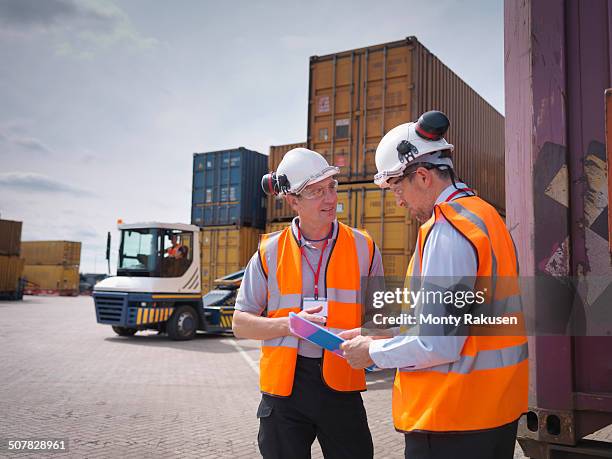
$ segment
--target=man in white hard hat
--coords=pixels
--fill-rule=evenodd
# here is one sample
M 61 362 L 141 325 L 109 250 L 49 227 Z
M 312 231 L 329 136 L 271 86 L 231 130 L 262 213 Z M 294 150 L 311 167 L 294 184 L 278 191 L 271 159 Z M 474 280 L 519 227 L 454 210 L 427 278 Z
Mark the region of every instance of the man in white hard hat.
M 417 327 L 389 339 L 375 339 L 360 335 L 359 330 L 345 332 L 342 336 L 351 339 L 343 344 L 344 353 L 353 368 L 365 368 L 375 363 L 380 368 L 398 368 L 393 390 L 393 417 L 396 430 L 405 433 L 405 458 L 439 458 L 458 457 L 508 459 L 513 457 L 518 419 L 527 409 L 528 372 L 527 343 L 522 326 L 502 328 L 467 325 L 468 316 L 454 295 L 450 306 L 435 300 L 426 303 L 423 296 L 412 306 Z M 444 113 L 434 111 L 423 114 L 416 123 L 405 123 L 391 130 L 383 137 L 376 151 L 376 184 L 393 192 L 398 205 L 406 208 L 421 222 L 415 250 L 407 272 L 407 284 L 414 290 L 456 294 L 459 283 L 463 292 L 480 293 L 486 301 L 479 307 L 490 315 L 506 316 L 521 319 L 517 258 L 511 237 L 497 211 L 456 178 L 451 157 L 453 146 L 443 138 L 450 124 Z M 428 313 L 445 318 L 451 313 L 460 319 L 456 327 L 424 324 Z
M 232 329 L 237 337 L 263 340 L 260 364 L 260 387 L 262 398 L 257 413 L 260 423 L 258 442 L 263 458 L 310 458 L 311 445 L 317 437 L 326 458 L 373 458 L 373 445 L 360 392 L 366 390 L 364 369 L 353 370 L 344 359 L 289 333 L 288 314 L 293 312 L 310 321 L 325 325 L 332 331 L 337 332 L 361 326 L 362 308 L 360 297 L 362 285 L 370 276 L 383 276 L 381 255 L 368 234 L 339 223 L 336 218 L 338 168 L 330 165 L 319 153 L 303 148 L 297 148 L 286 153 L 276 171 L 263 177 L 262 186 L 267 193 L 283 196 L 298 215 L 284 230 L 262 236 L 258 250 L 249 262 L 237 297 Z

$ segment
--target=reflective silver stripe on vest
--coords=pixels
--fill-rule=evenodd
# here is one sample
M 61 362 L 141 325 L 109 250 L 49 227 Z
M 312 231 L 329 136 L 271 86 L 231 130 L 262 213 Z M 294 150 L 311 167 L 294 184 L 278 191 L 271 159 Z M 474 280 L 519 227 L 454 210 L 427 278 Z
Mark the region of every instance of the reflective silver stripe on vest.
M 269 301 L 268 309 L 268 313 L 279 310 L 283 309 L 292 308 L 296 308 L 301 309 L 301 304 L 302 298 L 301 294 L 285 294 L 280 296 L 277 301 Z M 270 308 L 270 303 L 275 303 L 275 308 Z
M 367 277 L 369 273 L 371 259 L 369 250 L 368 246 L 368 242 L 365 235 L 359 231 L 353 228 L 349 228 L 353 233 L 355 242 L 357 257 L 359 265 L 360 277 Z
M 474 224 L 489 238 L 488 229 L 480 217 L 475 214 L 467 209 L 459 203 L 454 201 L 449 201 L 451 202 L 445 203 L 452 208 L 458 213 L 467 219 Z
M 496 288 L 498 280 L 498 266 L 496 256 L 492 246 L 488 229 L 483 221 L 480 217 L 464 207 L 458 202 L 451 201 L 447 204 L 452 207 L 455 211 L 477 226 L 487 237 L 490 247 L 492 258 L 492 294 L 496 293 Z M 501 316 L 505 314 L 522 312 L 522 301 L 520 295 L 515 295 L 510 297 L 499 300 L 494 300 L 492 306 L 490 313 L 494 316 Z M 514 248 L 515 250 L 514 242 L 510 236 Z M 516 259 L 516 249 L 514 253 Z
M 301 294 L 291 294 L 281 295 L 280 292 L 277 279 L 278 253 L 278 246 L 282 231 L 274 234 L 264 241 L 265 247 L 264 253 L 268 270 L 268 303 L 267 308 L 268 312 L 286 308 L 301 308 Z M 298 348 L 298 338 L 291 336 L 286 336 L 262 341 L 262 346 L 271 347 L 283 347 Z
M 279 241 L 281 232 L 271 236 L 264 241 L 266 261 L 268 269 L 268 288 L 269 294 L 267 312 L 288 308 L 301 308 L 302 300 L 302 294 L 287 294 L 281 295 L 277 278 L 278 254 Z M 367 277 L 369 273 L 370 263 L 371 259 L 367 239 L 362 233 L 352 228 L 349 229 L 353 231 L 359 267 L 360 277 Z M 332 301 L 351 304 L 359 303 L 360 299 L 360 291 L 345 289 L 327 288 L 327 297 L 328 301 Z M 298 344 L 297 338 L 290 336 L 263 341 L 263 346 L 280 346 L 296 348 Z M 338 332 L 344 329 L 331 329 Z M 339 224 L 337 231 L 340 231 Z
M 517 294 L 502 299 L 494 300 L 491 307 L 485 304 L 486 312 L 484 312 L 492 317 L 499 317 L 508 314 L 513 314 L 522 312 L 522 301 L 521 296 Z
M 274 234 L 264 241 L 265 246 L 264 255 L 266 258 L 266 262 L 268 269 L 267 275 L 268 279 L 267 285 L 268 291 L 268 303 L 267 307 L 268 311 L 274 311 L 284 307 L 291 307 L 289 306 L 282 306 L 281 303 L 286 304 L 292 302 L 289 300 L 283 300 L 278 287 L 277 276 L 277 270 L 278 244 L 282 231 Z
M 410 372 L 419 371 L 434 371 L 442 373 L 449 373 L 468 374 L 474 371 L 497 369 L 515 365 L 520 363 L 528 358 L 528 347 L 527 342 L 519 345 L 496 350 L 484 350 L 479 352 L 474 356 L 463 355 L 458 361 L 448 364 L 439 365 L 421 370 L 400 369 L 400 371 Z
M 467 209 L 458 202 L 451 201 L 447 203 L 450 207 L 454 209 L 457 213 L 461 215 L 479 228 L 486 236 L 489 243 L 492 257 L 492 270 L 493 282 L 495 282 L 495 278 L 498 272 L 497 267 L 497 263 L 496 256 L 493 249 L 488 229 L 483 221 L 479 216 Z
M 365 235 L 356 229 L 348 227 L 353 232 L 357 258 L 359 265 L 360 280 L 359 282 L 360 290 L 343 289 L 327 287 L 326 289 L 326 293 L 328 301 L 353 304 L 360 303 L 362 286 L 363 279 L 368 277 L 370 269 L 370 264 L 371 258 L 367 239 Z
M 486 350 L 478 352 L 475 356 L 462 355 L 458 361 L 452 363 L 440 365 L 424 369 L 426 371 L 434 371 L 442 373 L 452 373 L 467 374 L 473 371 L 493 369 L 516 365 L 528 358 L 528 347 L 526 343 L 519 345 L 496 350 Z M 452 201 L 448 203 L 454 210 L 479 228 L 487 238 L 488 243 L 490 247 L 492 259 L 492 270 L 491 275 L 492 279 L 492 298 L 495 293 L 498 274 L 498 265 L 489 234 L 488 229 L 481 218 L 458 203 Z M 510 313 L 520 312 L 522 308 L 522 303 L 520 295 L 513 295 L 506 298 L 494 301 L 489 305 L 490 309 L 489 314 L 499 316 Z M 419 256 L 420 241 L 417 240 L 412 276 L 420 275 Z M 418 371 L 406 368 L 399 371 L 411 372 Z
M 359 302 L 358 292 L 354 290 L 345 289 L 327 288 L 327 297 L 328 301 L 332 301 L 336 302 L 353 304 Z

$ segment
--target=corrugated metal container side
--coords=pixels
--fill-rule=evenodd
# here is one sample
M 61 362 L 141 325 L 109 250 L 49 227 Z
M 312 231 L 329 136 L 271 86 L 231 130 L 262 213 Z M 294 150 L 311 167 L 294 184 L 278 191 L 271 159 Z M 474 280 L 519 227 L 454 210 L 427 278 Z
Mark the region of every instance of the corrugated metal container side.
M 294 213 L 282 197 L 267 196 L 267 222 L 276 221 L 282 221 L 293 217 Z M 276 171 L 277 168 L 284 155 L 290 150 L 296 148 L 306 148 L 306 142 L 298 143 L 275 146 L 271 146 L 268 158 L 268 171 Z
M 27 281 L 26 293 L 34 294 L 38 293 L 42 290 L 47 291 L 45 293 L 58 293 L 61 295 L 73 295 L 78 294 L 79 282 L 79 268 L 75 266 L 47 265 L 24 265 L 23 276 Z
M 0 255 L 20 255 L 20 251 L 22 228 L 22 222 L 0 219 Z
M 380 189 L 374 184 L 366 183 L 364 184 L 344 184 L 339 186 L 338 194 L 337 215 L 338 220 L 350 226 L 360 229 L 365 229 L 372 237 L 382 254 L 385 276 L 399 278 L 405 277 L 408 264 L 415 247 L 419 225 L 417 221 L 411 218 L 405 209 L 397 207 L 392 193 L 385 190 Z
M 529 413 L 519 421 L 518 439 L 526 456 L 535 458 L 604 456 L 610 453 L 611 443 L 580 440 L 612 423 L 612 374 L 611 359 L 612 339 L 608 320 L 610 283 L 612 277 L 607 224 L 609 211 L 606 153 L 604 93 L 612 84 L 612 40 L 611 35 L 612 1 L 596 0 L 581 2 L 570 0 L 507 0 L 504 5 L 505 26 L 506 154 L 507 185 L 514 191 L 508 194 L 507 219 L 517 246 L 521 275 L 546 280 L 549 284 L 524 293 L 527 311 L 532 317 L 542 308 L 564 310 L 563 300 L 567 299 L 583 321 L 585 334 L 568 324 L 568 330 L 578 330 L 566 336 L 530 336 L 529 343 L 530 384 L 529 391 Z M 570 279 L 579 279 L 579 288 L 560 298 L 557 293 L 565 291 Z
M 0 255 L 0 294 L 5 294 L 15 292 L 19 289 L 19 280 L 22 275 L 24 266 L 24 260 L 17 256 L 12 256 Z
M 81 249 L 81 242 L 63 241 L 22 241 L 21 255 L 25 260 L 26 265 L 69 265 L 78 266 L 80 263 Z
M 267 196 L 268 201 L 267 204 L 267 222 L 284 221 L 292 218 L 297 215 L 291 208 L 283 196 Z
M 285 227 L 290 226 L 291 222 L 291 220 L 287 220 L 289 221 L 271 222 L 270 222 L 266 224 L 265 233 L 271 233 L 283 230 Z
M 200 232 L 202 293 L 206 293 L 213 288 L 213 280 L 239 270 L 245 267 L 252 256 L 257 250 L 261 229 L 250 227 L 222 226 L 224 227 L 203 227 Z
M 453 159 L 456 173 L 478 192 L 479 196 L 491 203 L 499 210 L 505 213 L 505 168 L 504 117 L 435 56 L 417 41 L 413 53 L 413 74 L 414 88 L 413 113 L 417 116 L 434 108 L 446 113 L 452 123 L 445 139 L 454 146 Z
M 259 227 L 264 228 L 266 215 L 265 211 L 266 203 L 265 197 L 260 185 L 261 177 L 266 173 L 267 165 L 267 155 L 240 147 L 234 149 L 194 154 L 193 171 L 192 214 L 192 223 L 201 227 L 230 225 Z
M 307 146 L 306 142 L 299 142 L 301 143 L 296 143 L 274 146 L 270 146 L 269 154 L 268 159 L 268 171 L 275 171 L 283 157 L 289 150 L 296 148 L 306 148 Z
M 412 121 L 425 111 L 436 109 L 446 112 L 452 122 L 446 139 L 455 145 L 455 165 L 458 174 L 498 209 L 504 209 L 504 121 L 501 115 L 412 36 L 404 40 L 322 56 L 312 56 L 310 62 L 308 131 L 307 142 L 310 148 L 326 156 L 329 162 L 341 168 L 340 182 L 371 181 L 376 171 L 374 159 L 377 145 L 386 132 L 399 124 Z

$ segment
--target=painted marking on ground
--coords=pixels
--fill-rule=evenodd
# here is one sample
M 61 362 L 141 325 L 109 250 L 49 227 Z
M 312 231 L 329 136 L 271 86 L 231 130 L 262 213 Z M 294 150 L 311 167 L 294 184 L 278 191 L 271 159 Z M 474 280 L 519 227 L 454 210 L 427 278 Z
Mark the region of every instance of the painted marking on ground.
M 239 353 L 253 370 L 259 376 L 259 362 L 252 359 L 244 349 L 237 343 L 235 339 L 224 339 L 219 342 L 221 342 L 233 346 Z

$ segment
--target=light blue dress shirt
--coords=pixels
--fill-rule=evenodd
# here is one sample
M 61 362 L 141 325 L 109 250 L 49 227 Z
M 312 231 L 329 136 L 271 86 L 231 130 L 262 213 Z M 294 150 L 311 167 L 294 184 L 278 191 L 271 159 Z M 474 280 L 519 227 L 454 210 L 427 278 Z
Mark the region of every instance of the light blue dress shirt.
M 418 370 L 442 364 L 453 362 L 459 359 L 461 350 L 467 336 L 420 336 L 400 335 L 389 339 L 376 340 L 371 343 L 369 349 L 370 356 L 377 366 L 381 368 L 401 368 L 405 370 Z M 423 277 L 433 279 L 436 284 L 448 282 L 448 285 L 438 285 L 446 289 L 452 285 L 451 278 L 475 278 L 477 271 L 477 262 L 476 255 L 472 246 L 465 237 L 458 232 L 443 216 L 433 226 L 424 248 L 421 273 Z M 451 184 L 436 198 L 436 204 L 443 202 L 457 189 Z M 454 196 L 452 200 L 469 195 L 467 191 Z M 467 188 L 466 184 L 458 182 L 457 188 Z M 467 286 L 473 289 L 473 284 Z

